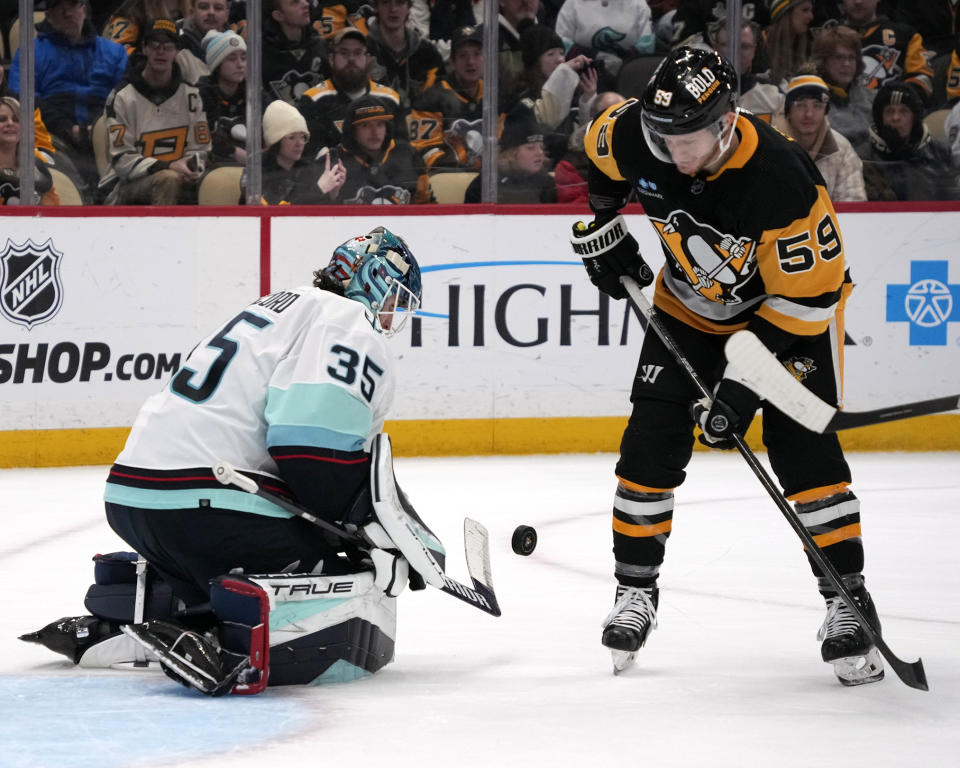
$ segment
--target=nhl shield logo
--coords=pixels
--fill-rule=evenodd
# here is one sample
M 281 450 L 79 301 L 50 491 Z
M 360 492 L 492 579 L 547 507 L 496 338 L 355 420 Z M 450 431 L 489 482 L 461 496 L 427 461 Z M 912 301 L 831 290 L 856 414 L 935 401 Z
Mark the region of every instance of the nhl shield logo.
M 63 254 L 55 250 L 51 239 L 38 246 L 31 239 L 23 244 L 16 244 L 8 239 L 0 258 L 0 312 L 11 321 L 31 329 L 35 325 L 48 321 L 58 312 L 61 306 L 63 293 L 60 277 L 60 262 Z

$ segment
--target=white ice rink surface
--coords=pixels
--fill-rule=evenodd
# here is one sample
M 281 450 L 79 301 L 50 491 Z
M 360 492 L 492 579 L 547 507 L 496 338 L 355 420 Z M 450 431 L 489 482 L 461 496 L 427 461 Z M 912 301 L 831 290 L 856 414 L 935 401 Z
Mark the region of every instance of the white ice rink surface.
M 0 551 L 0 765 L 13 767 L 208 766 L 250 767 L 336 766 L 648 766 L 655 768 L 702 766 L 943 768 L 960 765 L 960 458 L 958 454 L 850 454 L 855 490 L 862 500 L 867 580 L 882 618 L 885 641 L 902 660 L 923 659 L 931 691 L 910 690 L 891 673 L 879 684 L 847 689 L 838 685 L 814 638 L 825 612 L 795 534 L 737 455 L 697 453 L 687 483 L 678 491 L 673 531 L 661 577 L 660 623 L 631 673 L 614 678 L 599 627 L 613 600 L 610 512 L 614 487 L 612 455 L 396 459 L 398 478 L 423 516 L 447 544 L 449 573 L 467 582 L 459 525 L 466 514 L 484 522 L 490 530 L 494 582 L 504 615 L 495 619 L 432 589 L 400 597 L 396 661 L 369 680 L 323 687 L 271 689 L 259 696 L 211 699 L 181 688 L 161 674 L 81 670 L 43 648 L 16 639 L 59 617 L 83 613 L 82 598 L 92 578 L 92 554 L 127 548 L 105 524 L 100 500 L 106 467 L 0 471 L 4 531 Z M 513 555 L 508 539 L 519 523 L 535 525 L 541 541 L 529 559 Z

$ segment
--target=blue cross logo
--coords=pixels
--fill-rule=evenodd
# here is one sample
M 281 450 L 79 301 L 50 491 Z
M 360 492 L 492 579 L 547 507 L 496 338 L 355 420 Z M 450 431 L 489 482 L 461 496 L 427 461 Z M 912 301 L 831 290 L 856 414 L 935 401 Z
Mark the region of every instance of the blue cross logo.
M 948 283 L 948 260 L 935 261 L 911 261 L 910 284 L 891 284 L 887 286 L 886 322 L 910 322 L 909 346 L 946 346 L 948 322 L 960 322 L 960 285 Z

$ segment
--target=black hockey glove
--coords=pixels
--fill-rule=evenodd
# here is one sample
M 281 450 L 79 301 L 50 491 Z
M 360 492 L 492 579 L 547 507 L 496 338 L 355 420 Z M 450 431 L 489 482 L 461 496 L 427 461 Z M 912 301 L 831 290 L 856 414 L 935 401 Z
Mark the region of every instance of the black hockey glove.
M 631 276 L 642 289 L 653 282 L 653 272 L 640 255 L 638 243 L 628 231 L 622 215 L 618 215 L 601 226 L 595 221 L 588 225 L 581 221 L 574 224 L 571 241 L 574 252 L 581 257 L 591 282 L 600 290 L 616 300 L 626 298 L 628 293 L 620 281 L 620 276 Z
M 724 377 L 717 388 L 712 404 L 707 397 L 694 402 L 691 407 L 691 415 L 702 431 L 698 439 L 704 446 L 723 450 L 730 450 L 736 447 L 731 436 L 735 433 L 742 437 L 749 426 L 760 403 L 760 398 L 748 387 L 735 380 Z

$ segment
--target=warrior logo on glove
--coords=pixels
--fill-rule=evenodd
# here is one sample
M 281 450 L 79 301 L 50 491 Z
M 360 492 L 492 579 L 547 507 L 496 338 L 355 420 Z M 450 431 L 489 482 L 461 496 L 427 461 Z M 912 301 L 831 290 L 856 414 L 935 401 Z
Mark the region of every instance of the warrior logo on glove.
M 708 300 L 724 304 L 738 304 L 743 301 L 737 294 L 737 289 L 751 277 L 756 270 L 756 244 L 753 240 L 723 234 L 709 226 L 701 223 L 683 211 L 674 211 L 664 220 L 649 218 L 671 255 L 691 286 Z

